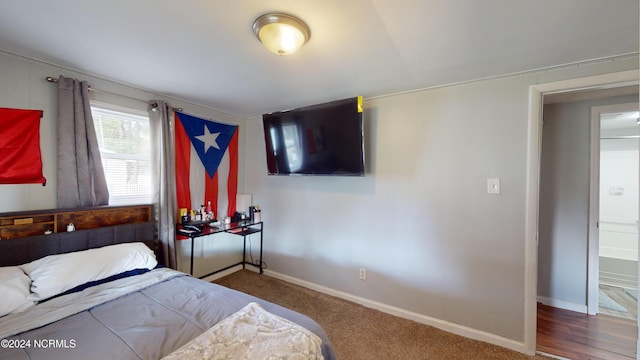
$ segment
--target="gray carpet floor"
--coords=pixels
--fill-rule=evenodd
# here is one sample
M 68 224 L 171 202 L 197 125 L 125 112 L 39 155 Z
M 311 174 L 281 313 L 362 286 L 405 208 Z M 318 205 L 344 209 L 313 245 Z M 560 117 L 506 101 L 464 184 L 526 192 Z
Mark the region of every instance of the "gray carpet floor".
M 348 301 L 321 293 L 264 275 L 259 275 L 251 271 L 243 270 L 234 273 L 213 282 L 262 298 L 307 315 L 319 323 L 327 333 L 339 359 L 344 360 L 399 359 L 408 360 L 417 359 L 490 359 L 503 360 L 532 359 L 550 359 L 540 355 L 532 357 L 508 349 L 456 335 L 413 321 L 397 317 Z

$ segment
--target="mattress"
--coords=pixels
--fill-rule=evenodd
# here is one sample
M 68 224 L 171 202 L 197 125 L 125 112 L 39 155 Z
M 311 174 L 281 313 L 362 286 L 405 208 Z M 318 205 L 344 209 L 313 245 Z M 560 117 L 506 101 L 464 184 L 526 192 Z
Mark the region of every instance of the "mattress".
M 336 358 L 326 333 L 315 321 L 304 315 L 261 299 L 166 268 L 159 268 L 145 273 L 116 280 L 94 286 L 39 303 L 25 311 L 0 318 L 0 359 L 26 359 L 37 360 L 109 358 L 116 359 L 159 359 L 169 355 L 251 303 L 257 303 L 266 311 L 303 327 L 319 337 L 323 359 L 331 360 Z

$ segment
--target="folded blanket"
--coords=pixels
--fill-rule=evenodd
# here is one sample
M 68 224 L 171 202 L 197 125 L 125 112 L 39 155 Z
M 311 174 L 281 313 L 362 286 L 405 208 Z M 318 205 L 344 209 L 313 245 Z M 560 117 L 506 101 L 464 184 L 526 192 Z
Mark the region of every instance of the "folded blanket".
M 162 360 L 197 359 L 209 359 L 213 360 L 232 359 L 243 359 L 322 360 L 321 346 L 322 342 L 318 336 L 301 326 L 264 310 L 259 304 L 252 302 L 237 312 L 213 326 L 202 334 L 167 356 Z

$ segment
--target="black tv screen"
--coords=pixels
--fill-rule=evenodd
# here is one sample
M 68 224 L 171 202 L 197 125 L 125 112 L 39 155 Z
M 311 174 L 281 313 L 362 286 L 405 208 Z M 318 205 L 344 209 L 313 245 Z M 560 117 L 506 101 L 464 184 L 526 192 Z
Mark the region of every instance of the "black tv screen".
M 364 162 L 363 129 L 362 96 L 347 99 L 274 113 L 264 114 L 263 119 L 268 175 L 318 175 L 361 176 L 365 175 Z

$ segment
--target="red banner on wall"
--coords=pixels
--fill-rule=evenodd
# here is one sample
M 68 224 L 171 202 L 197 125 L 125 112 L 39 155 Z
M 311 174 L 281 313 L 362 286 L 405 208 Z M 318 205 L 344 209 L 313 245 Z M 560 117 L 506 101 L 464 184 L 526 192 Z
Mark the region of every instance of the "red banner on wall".
M 0 108 L 0 184 L 28 184 L 39 183 L 45 185 L 46 180 L 42 172 L 42 165 L 39 130 L 40 126 L 41 110 L 26 110 L 18 109 Z

